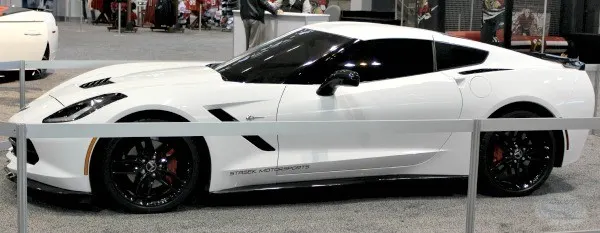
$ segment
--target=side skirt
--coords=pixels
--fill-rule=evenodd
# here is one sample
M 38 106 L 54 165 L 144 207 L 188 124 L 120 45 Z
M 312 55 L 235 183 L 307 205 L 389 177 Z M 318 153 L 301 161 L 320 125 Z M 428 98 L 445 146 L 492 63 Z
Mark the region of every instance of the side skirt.
M 254 191 L 275 190 L 302 188 L 320 187 L 343 186 L 355 184 L 362 184 L 384 182 L 388 181 L 409 180 L 424 180 L 447 179 L 455 179 L 466 178 L 469 176 L 457 175 L 452 176 L 434 175 L 391 175 L 389 176 L 381 176 L 365 177 L 351 178 L 335 179 L 311 181 L 292 182 L 261 185 L 250 185 L 252 186 L 239 187 L 212 192 L 212 193 L 217 194 L 244 192 Z

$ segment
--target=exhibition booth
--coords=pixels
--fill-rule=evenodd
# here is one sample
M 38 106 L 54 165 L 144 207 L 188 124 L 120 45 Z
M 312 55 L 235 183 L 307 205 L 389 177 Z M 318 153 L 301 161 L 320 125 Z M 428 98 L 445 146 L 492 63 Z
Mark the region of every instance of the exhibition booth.
M 587 63 L 596 64 L 600 63 L 600 58 L 595 51 L 600 51 L 600 2 L 596 0 L 491 0 L 487 1 L 467 0 L 396 0 L 392 1 L 378 1 L 378 10 L 362 10 L 342 11 L 341 21 L 356 21 L 381 23 L 420 28 L 437 31 L 459 37 L 497 45 L 521 52 L 541 52 L 578 58 Z M 375 0 L 371 7 L 375 8 Z
M 311 24 L 329 21 L 329 14 L 319 14 L 299 13 L 287 12 L 274 16 L 267 11 L 265 14 L 265 22 L 266 28 L 264 37 L 266 42 L 279 36 L 296 29 Z M 246 51 L 246 40 L 244 26 L 238 9 L 233 11 L 234 16 L 233 43 L 233 55 L 236 56 Z
M 460 26 L 465 22 L 459 18 L 464 15 L 470 15 L 467 11 L 454 15 L 452 8 L 457 1 L 469 2 L 478 0 L 394 0 L 401 12 L 341 11 L 339 15 L 334 12 L 308 13 L 285 12 L 277 15 L 265 12 L 264 41 L 268 41 L 305 26 L 330 21 L 355 21 L 408 26 L 436 31 L 457 37 L 488 43 L 522 52 L 546 52 L 576 59 L 585 62 L 585 66 L 578 66 L 582 71 L 572 79 L 566 71 L 553 77 L 561 69 L 555 69 L 545 72 L 538 66 L 534 73 L 524 68 L 523 73 L 517 73 L 523 64 L 534 61 L 529 59 L 510 67 L 479 67 L 477 63 L 471 63 L 468 67 L 451 64 L 453 68 L 460 67 L 465 69 L 453 73 L 448 69 L 446 73 L 451 77 L 435 72 L 443 69 L 439 58 L 448 57 L 458 60 L 462 56 L 443 55 L 445 45 L 425 42 L 427 46 L 438 46 L 428 56 L 438 56 L 418 63 L 419 55 L 413 55 L 414 51 L 432 51 L 428 49 L 412 50 L 417 46 L 404 46 L 409 49 L 391 51 L 391 47 L 404 43 L 393 42 L 372 47 L 377 53 L 372 60 L 364 62 L 357 59 L 337 55 L 333 48 L 351 55 L 358 54 L 360 50 L 318 45 L 319 52 L 312 53 L 308 45 L 306 50 L 297 48 L 315 39 L 298 36 L 289 40 L 295 43 L 273 43 L 264 50 L 255 50 L 257 56 L 250 56 L 249 60 L 240 59 L 239 71 L 231 71 L 231 75 L 227 75 L 228 64 L 215 68 L 218 63 L 194 63 L 185 61 L 210 59 L 219 60 L 214 54 L 230 56 L 229 48 L 233 47 L 233 57 L 245 52 L 247 47 L 246 32 L 240 11 L 228 5 L 233 1 L 215 0 L 209 10 L 201 5 L 202 0 L 185 0 L 190 14 L 198 16 L 190 23 L 200 30 L 205 25 L 221 28 L 228 32 L 202 33 L 182 35 L 151 33 L 149 28 L 146 34 L 158 37 L 165 42 L 159 50 L 152 50 L 162 45 L 154 38 L 145 41 L 138 35 L 119 37 L 103 32 L 109 42 L 119 42 L 133 38 L 144 43 L 122 43 L 123 46 L 139 46 L 129 50 L 121 49 L 108 49 L 112 56 L 121 56 L 130 51 L 142 51 L 153 59 L 149 64 L 138 64 L 143 61 L 114 60 L 80 61 L 73 60 L 0 62 L 0 68 L 19 70 L 18 98 L 19 102 L 1 113 L 17 112 L 17 121 L 25 115 L 25 122 L 0 122 L 0 136 L 10 137 L 7 142 L 15 159 L 7 177 L 17 183 L 18 225 L 20 233 L 29 228 L 44 230 L 45 224 L 59 225 L 58 220 L 74 217 L 68 211 L 50 206 L 40 206 L 36 199 L 27 199 L 28 184 L 40 189 L 49 187 L 33 179 L 28 179 L 28 170 L 40 180 L 59 179 L 58 185 L 87 188 L 87 176 L 93 177 L 95 183 L 90 182 L 90 190 L 109 185 L 114 195 L 131 192 L 127 198 L 142 197 L 138 193 L 141 186 L 147 189 L 160 188 L 165 181 L 166 198 L 160 199 L 159 203 L 175 203 L 181 199 L 179 191 L 200 183 L 193 179 L 190 171 L 205 175 L 201 178 L 213 179 L 215 186 L 205 186 L 221 192 L 219 198 L 209 199 L 208 208 L 195 208 L 204 204 L 199 202 L 197 206 L 161 216 L 163 222 L 174 225 L 183 223 L 189 229 L 198 225 L 198 229 L 209 229 L 213 231 L 227 231 L 239 226 L 254 229 L 268 230 L 272 227 L 298 229 L 299 219 L 327 214 L 327 218 L 313 218 L 309 227 L 324 229 L 353 229 L 359 232 L 361 228 L 373 227 L 374 222 L 378 230 L 400 226 L 407 231 L 417 232 L 425 231 L 425 227 L 431 227 L 439 231 L 455 231 L 457 225 L 465 226 L 466 232 L 474 232 L 478 229 L 496 229 L 516 231 L 521 228 L 530 233 L 532 226 L 545 230 L 585 228 L 596 225 L 600 210 L 596 204 L 600 187 L 597 181 L 599 176 L 597 148 L 600 138 L 591 137 L 587 139 L 582 130 L 592 129 L 599 130 L 600 119 L 573 118 L 579 109 L 588 109 L 590 114 L 594 105 L 594 116 L 599 116 L 597 106 L 600 99 L 600 57 L 597 53 L 600 49 L 600 25 L 597 32 L 576 29 L 589 27 L 580 19 L 586 17 L 575 3 L 587 0 L 565 0 L 574 4 L 561 6 L 558 10 L 553 8 L 558 0 L 525 0 L 529 5 L 515 5 L 516 0 L 485 1 L 494 3 L 489 9 L 471 9 L 470 26 Z M 115 6 L 120 6 L 128 12 L 123 15 L 141 27 L 164 28 L 172 26 L 178 19 L 174 17 L 175 7 L 167 0 L 132 0 L 137 6 L 128 5 L 128 0 L 86 0 L 98 9 L 106 7 L 105 11 L 110 13 L 97 19 L 107 19 L 106 24 L 114 20 Z M 508 198 L 479 198 L 478 189 L 485 179 L 494 177 L 481 168 L 505 169 L 508 178 L 508 171 L 526 175 L 512 176 L 520 181 L 525 178 L 534 183 L 542 176 L 549 177 L 549 182 L 534 195 Z M 437 178 L 457 178 L 457 172 L 465 182 L 432 185 L 432 192 L 426 188 L 427 184 L 413 186 L 408 183 L 385 183 L 381 186 L 361 186 L 357 189 L 332 190 L 324 188 L 313 195 L 293 192 L 297 196 L 309 196 L 296 199 L 284 192 L 270 193 L 278 189 L 300 185 L 323 188 L 327 185 L 335 186 L 374 177 L 378 181 L 396 181 L 411 178 L 422 178 L 428 182 Z M 557 120 L 547 116 L 543 119 L 472 119 L 468 114 L 475 112 L 514 111 L 517 118 L 521 112 L 539 110 L 544 108 L 521 102 L 519 108 L 508 109 L 518 104 L 505 105 L 501 110 L 491 108 L 516 100 L 502 96 L 532 95 L 531 99 L 542 96 L 541 101 L 551 106 L 557 106 Z M 143 120 L 152 126 L 119 120 L 119 124 L 93 123 L 98 119 L 115 119 L 128 113 L 127 121 L 143 115 L 130 112 L 160 104 L 166 109 L 176 109 L 190 118 L 205 119 L 211 118 L 214 122 L 172 122 L 166 123 Z M 39 69 L 64 69 L 70 72 L 61 72 L 50 78 L 57 80 L 59 75 L 70 76 L 75 69 L 93 69 L 94 71 L 70 77 L 72 81 L 53 89 L 49 94 L 36 99 L 31 97 L 44 92 L 26 89 L 25 71 L 32 68 Z M 149 224 L 144 220 L 121 213 L 99 215 L 93 212 L 80 224 L 65 225 L 62 230 L 92 228 L 100 229 L 104 225 L 111 225 L 109 229 L 120 227 L 127 229 L 143 229 L 148 226 L 165 229 L 171 225 Z M 276 86 L 266 82 L 249 82 L 240 78 L 239 85 L 223 85 L 223 80 L 234 82 L 233 78 L 255 72 L 257 78 L 272 77 L 281 72 L 283 62 L 296 70 L 309 64 L 315 69 L 300 70 L 304 78 L 316 73 L 322 76 L 325 81 L 296 83 L 284 82 L 286 86 Z M 385 80 L 374 82 L 370 75 L 380 79 L 384 69 L 394 71 L 408 70 L 424 63 L 429 73 L 418 76 L 401 78 L 395 73 Z M 321 66 L 312 58 L 322 56 L 323 51 L 341 58 L 338 67 L 332 66 L 332 72 L 324 72 Z M 324 132 L 329 132 L 359 135 L 346 140 L 334 137 L 330 142 L 313 138 L 309 135 L 320 135 Z M 155 143 L 146 141 L 127 144 L 143 137 L 154 137 L 160 135 L 155 144 L 169 141 L 159 148 L 147 147 Z M 161 53 L 167 50 L 182 58 L 167 64 L 156 64 L 169 53 Z M 376 138 L 387 133 L 392 136 L 411 132 L 416 136 L 396 136 L 389 140 L 389 147 Z M 158 175 L 161 180 L 149 184 L 139 185 L 145 178 L 127 179 L 134 174 L 142 174 L 150 180 Z M 85 117 L 84 112 L 94 118 L 85 124 L 69 123 L 80 116 Z M 73 30 L 68 29 L 64 31 L 68 40 L 84 41 L 85 36 L 75 37 Z M 146 110 L 150 117 L 167 115 L 167 110 Z M 316 173 L 320 179 L 335 177 L 346 179 L 310 183 Z M 254 191 L 244 198 L 232 198 L 233 191 Z M 505 134 L 505 138 L 490 140 L 503 135 L 490 132 L 513 132 L 517 130 L 521 131 L 518 137 Z M 229 207 L 238 201 L 249 207 L 240 211 Z M 190 137 L 200 135 L 209 139 L 197 137 L 190 140 L 172 140 L 186 134 Z M 529 140 L 542 132 L 553 130 L 547 136 L 537 140 Z M 28 207 L 30 200 L 33 204 L 31 221 L 35 224 L 28 225 L 29 218 Z M 570 83 L 585 83 L 587 89 L 574 89 Z M 121 159 L 121 154 L 124 159 L 128 156 L 145 156 L 142 161 Z M 149 193 L 143 197 L 150 201 L 143 203 L 154 203 L 155 193 Z M 392 119 L 403 118 L 406 112 L 416 120 L 396 121 Z M 304 121 L 310 117 L 316 119 L 321 115 L 328 117 L 325 121 Z M 393 176 L 386 172 L 393 169 L 397 173 L 411 173 L 406 176 Z M 103 55 L 94 51 L 83 51 L 95 59 Z M 38 82 L 32 89 L 45 91 L 46 85 Z M 17 93 L 14 86 L 3 86 L 8 94 Z M 577 164 L 563 167 L 563 161 L 577 160 Z M 132 206 L 138 204 L 122 197 L 122 203 Z M 196 148 L 206 149 L 202 159 L 198 159 L 201 153 L 195 153 Z M 76 46 L 77 52 L 66 55 L 81 54 L 82 48 L 91 45 Z M 392 176 L 366 177 L 371 172 Z M 522 183 L 517 189 L 531 188 L 530 183 Z M 302 181 L 289 181 L 304 175 L 309 178 Z M 557 156 L 559 150 L 566 151 L 570 156 Z M 259 184 L 266 176 L 270 187 Z M 282 61 L 277 58 L 295 58 L 300 61 Z M 437 133 L 432 137 L 416 137 L 427 133 Z M 109 177 L 119 177 L 118 182 L 109 183 Z M 130 140 L 116 141 L 119 137 L 139 138 Z M 362 33 L 365 27 L 358 27 L 351 31 Z M 75 170 L 73 174 L 62 172 L 62 168 Z M 462 58 L 474 59 L 477 55 L 466 54 Z M 567 59 L 551 58 L 567 65 Z M 58 145 L 66 145 L 74 150 L 63 150 Z M 12 185 L 0 190 L 14 192 Z M 491 99 L 504 99 L 504 102 L 486 102 Z M 305 204 L 314 201 L 326 201 L 317 205 Z M 331 120 L 331 112 L 339 115 L 338 119 Z M 365 72 L 358 69 L 380 69 L 373 72 Z M 591 86 L 587 82 L 583 69 L 589 75 Z M 492 64 L 500 64 L 509 59 L 500 59 Z M 94 96 L 107 90 L 112 94 Z M 367 150 L 375 151 L 380 157 L 369 154 Z M 5 198 L 4 202 L 15 202 L 14 198 Z M 437 119 L 446 116 L 463 119 Z M 442 173 L 443 177 L 434 176 L 428 173 Z M 581 103 L 591 103 L 592 98 L 596 102 L 582 107 Z M 572 156 L 578 151 L 583 151 L 579 157 Z M 47 221 L 41 217 L 49 216 L 53 221 Z M 498 166 L 483 167 L 479 165 L 493 164 Z M 39 116 L 39 121 L 26 122 Z M 98 35 L 91 33 L 79 33 L 78 35 Z M 171 46 L 176 43 L 185 44 L 180 47 Z M 170 121 L 178 117 L 164 116 Z M 390 153 L 394 149 L 405 154 Z M 234 102 L 245 104 L 231 107 Z M 301 55 L 311 53 L 306 60 Z M 600 136 L 600 131 L 592 131 L 596 136 Z M 562 169 L 555 173 L 549 173 L 553 169 Z M 253 214 L 258 218 L 243 218 Z M 159 150 L 165 158 L 157 157 Z M 573 97 L 567 97 L 566 93 L 574 93 Z M 231 189 L 217 189 L 228 185 Z M 337 86 L 346 86 L 339 89 L 335 97 Z M 56 187 L 55 192 L 66 192 Z M 574 30 L 563 30 L 563 23 L 566 27 Z M 492 49 L 490 58 L 496 58 Z M 270 202 L 262 199 L 280 199 Z M 482 19 L 486 14 L 495 16 Z M 192 156 L 179 158 L 179 154 Z M 100 160 L 106 168 L 98 166 Z M 508 162 L 519 165 L 509 167 Z M 413 224 L 423 228 L 415 230 Z M 505 148 L 501 146 L 511 144 L 515 145 Z M 79 0 L 67 0 L 68 4 Z M 279 76 L 286 78 L 291 76 L 287 74 Z M 50 116 L 52 108 L 57 112 Z M 532 158 L 531 154 L 543 154 Z M 151 216 L 143 218 L 155 221 Z M 12 207 L 6 211 L 16 212 Z M 313 38 L 322 38 L 321 33 Z M 349 38 L 344 44 L 354 41 Z M 135 90 L 137 83 L 141 83 L 139 88 Z M 309 143 L 298 143 L 299 139 Z M 306 153 L 302 155 L 300 149 L 304 149 Z M 194 167 L 197 160 L 201 165 Z M 356 156 L 366 154 L 362 159 Z M 300 164 L 298 158 L 307 164 Z M 511 182 L 498 179 L 506 184 Z M 436 65 L 428 65 L 430 60 Z M 95 111 L 113 103 L 100 111 Z M 128 164 L 122 166 L 108 164 Z M 460 205 L 462 201 L 466 201 L 466 205 Z M 307 213 L 299 215 L 299 210 Z M 340 160 L 344 155 L 347 161 Z M 252 195 L 259 196 L 255 201 Z M 335 194 L 327 197 L 328 192 Z M 0 139 L 0 151 L 3 143 Z M 273 213 L 279 213 L 275 219 Z M 453 23 L 458 17 L 458 24 Z M 99 174 L 104 174 L 101 181 Z M 483 200 L 477 205 L 476 200 Z M 258 222 L 259 226 L 250 225 Z M 559 17 L 557 11 L 563 12 Z M 425 173 L 423 177 L 415 176 Z M 541 171 L 536 174 L 534 169 Z M 88 94 L 95 94 L 86 98 Z M 547 162 L 535 163 L 543 160 Z

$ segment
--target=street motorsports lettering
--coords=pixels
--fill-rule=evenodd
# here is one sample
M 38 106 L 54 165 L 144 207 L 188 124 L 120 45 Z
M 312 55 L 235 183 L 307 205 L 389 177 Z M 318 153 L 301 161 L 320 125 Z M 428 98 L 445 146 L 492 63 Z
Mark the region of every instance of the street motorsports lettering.
M 298 165 L 296 166 L 275 167 L 269 168 L 255 169 L 251 169 L 235 171 L 230 171 L 230 176 L 243 175 L 248 175 L 252 174 L 265 173 L 281 171 L 296 170 L 306 170 L 310 168 L 310 165 Z

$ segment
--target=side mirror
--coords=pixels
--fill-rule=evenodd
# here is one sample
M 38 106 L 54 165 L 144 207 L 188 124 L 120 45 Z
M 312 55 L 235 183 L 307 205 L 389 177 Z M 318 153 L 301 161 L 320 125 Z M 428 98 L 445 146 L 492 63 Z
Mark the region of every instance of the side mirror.
M 321 85 L 318 89 L 316 93 L 321 96 L 330 96 L 334 94 L 338 86 L 355 86 L 353 87 L 359 86 L 360 80 L 359 74 L 357 72 L 349 70 L 338 70 L 328 77 Z

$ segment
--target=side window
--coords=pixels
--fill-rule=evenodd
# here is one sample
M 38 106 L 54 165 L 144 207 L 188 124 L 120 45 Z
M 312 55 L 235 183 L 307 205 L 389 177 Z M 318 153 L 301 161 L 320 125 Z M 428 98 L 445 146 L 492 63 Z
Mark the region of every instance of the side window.
M 440 42 L 435 42 L 437 65 L 438 70 L 444 70 L 468 66 L 479 64 L 484 62 L 488 56 L 488 52 L 472 48 Z
M 380 40 L 365 41 L 360 52 L 353 54 L 348 60 L 343 63 L 344 67 L 358 72 L 361 78 L 361 82 L 373 81 L 404 77 L 429 73 L 434 72 L 434 59 L 433 54 L 432 41 L 427 40 L 405 39 L 382 39 Z
M 382 39 L 378 40 L 360 41 L 346 46 L 321 59 L 310 66 L 305 68 L 298 76 L 293 78 L 290 83 L 300 84 L 319 84 L 323 82 L 327 76 L 338 70 L 346 69 L 358 72 L 362 82 L 390 79 L 422 74 L 434 72 L 434 62 L 432 41 L 426 40 L 402 39 Z M 301 80 L 310 80 L 310 83 L 304 82 Z

